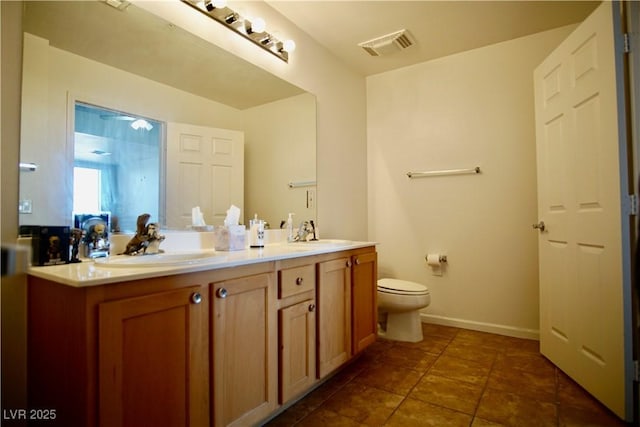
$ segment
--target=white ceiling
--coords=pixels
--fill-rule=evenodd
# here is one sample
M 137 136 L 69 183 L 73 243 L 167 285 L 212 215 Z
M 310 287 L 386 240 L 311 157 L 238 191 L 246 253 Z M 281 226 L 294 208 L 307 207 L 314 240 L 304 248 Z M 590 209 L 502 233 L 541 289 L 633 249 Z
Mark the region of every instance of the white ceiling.
M 543 31 L 580 22 L 598 5 L 600 1 L 413 1 L 345 1 L 265 0 L 275 9 L 332 52 L 342 61 L 364 75 L 374 74 Z M 402 29 L 408 30 L 416 42 L 413 46 L 388 56 L 373 57 L 366 53 L 358 44 Z

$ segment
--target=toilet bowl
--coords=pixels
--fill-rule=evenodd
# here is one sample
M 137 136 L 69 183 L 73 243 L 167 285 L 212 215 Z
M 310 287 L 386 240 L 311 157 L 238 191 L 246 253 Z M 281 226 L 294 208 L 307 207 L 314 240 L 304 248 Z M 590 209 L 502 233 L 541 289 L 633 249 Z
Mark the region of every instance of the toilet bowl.
M 419 310 L 426 307 L 430 304 L 430 293 L 426 286 L 414 282 L 385 278 L 377 281 L 377 290 L 379 322 L 378 335 L 383 338 L 391 340 L 411 342 L 417 342 L 422 341 L 423 337 Z

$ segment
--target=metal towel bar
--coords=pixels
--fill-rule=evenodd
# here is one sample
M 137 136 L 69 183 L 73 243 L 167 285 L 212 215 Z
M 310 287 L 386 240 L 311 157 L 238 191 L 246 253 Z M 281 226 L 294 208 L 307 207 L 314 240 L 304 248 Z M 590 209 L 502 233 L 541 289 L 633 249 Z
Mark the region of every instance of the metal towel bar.
M 289 182 L 288 184 L 289 188 L 307 187 L 312 186 L 316 186 L 316 182 L 315 180 L 313 181 L 307 181 Z
M 482 172 L 479 166 L 474 167 L 476 168 L 459 169 L 443 170 L 435 171 L 413 172 L 407 172 L 407 176 L 410 178 L 414 178 L 434 176 L 452 175 L 469 174 L 478 174 Z

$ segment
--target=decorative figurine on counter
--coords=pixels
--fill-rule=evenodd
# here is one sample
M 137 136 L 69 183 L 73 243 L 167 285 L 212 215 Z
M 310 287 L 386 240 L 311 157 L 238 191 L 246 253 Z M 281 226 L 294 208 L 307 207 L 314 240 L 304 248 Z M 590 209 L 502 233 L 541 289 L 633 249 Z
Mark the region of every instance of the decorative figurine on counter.
M 157 223 L 150 223 L 147 225 L 150 215 L 145 213 L 138 216 L 137 221 L 137 228 L 136 233 L 127 244 L 123 254 L 131 255 L 152 254 L 163 252 L 159 248 L 160 243 L 165 239 L 165 236 L 159 233 L 159 227 Z
M 48 247 L 47 252 L 48 262 L 56 264 L 62 259 L 61 252 L 61 240 L 59 236 L 50 236 L 48 242 Z
M 105 246 L 105 241 L 107 234 L 106 225 L 102 223 L 98 223 L 91 226 L 89 232 L 88 238 L 88 242 L 91 246 L 93 250 L 99 249 Z
M 84 233 L 83 229 L 76 228 L 72 228 L 70 237 L 71 249 L 71 258 L 69 263 L 78 263 L 83 262 L 78 258 L 79 252 L 79 246 L 82 240 Z
M 110 212 L 95 212 L 93 213 L 74 213 L 74 227 L 83 231 L 82 240 L 83 245 L 79 246 L 80 255 L 89 258 L 108 257 L 110 250 L 110 243 L 109 239 L 110 225 Z

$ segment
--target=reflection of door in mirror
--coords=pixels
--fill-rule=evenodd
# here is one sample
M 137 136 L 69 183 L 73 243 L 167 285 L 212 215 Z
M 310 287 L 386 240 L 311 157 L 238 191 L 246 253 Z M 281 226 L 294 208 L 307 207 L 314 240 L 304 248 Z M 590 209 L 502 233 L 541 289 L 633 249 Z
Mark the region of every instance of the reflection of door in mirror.
M 167 123 L 166 201 L 166 225 L 171 228 L 183 228 L 192 224 L 192 208 L 199 207 L 208 225 L 222 225 L 227 211 L 232 204 L 243 210 L 244 204 L 244 133 L 240 131 L 177 123 Z
M 111 221 L 114 231 L 135 231 L 137 216 L 142 213 L 148 213 L 159 222 L 161 152 L 163 151 L 162 122 L 83 103 L 76 102 L 75 106 L 73 211 L 77 213 L 93 213 L 103 211 L 111 212 Z

